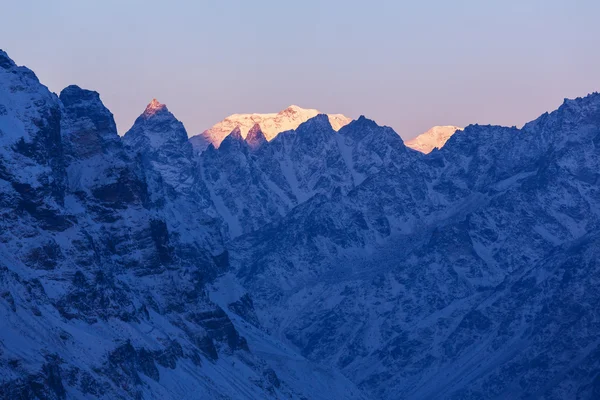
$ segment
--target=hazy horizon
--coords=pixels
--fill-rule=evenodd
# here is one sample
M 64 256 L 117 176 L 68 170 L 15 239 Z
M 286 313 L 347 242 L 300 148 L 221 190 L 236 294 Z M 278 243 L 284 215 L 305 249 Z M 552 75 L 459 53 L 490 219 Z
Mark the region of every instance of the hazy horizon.
M 397 131 L 406 140 L 436 125 L 465 126 L 472 123 L 519 126 L 538 115 L 557 108 L 564 98 L 580 97 L 600 89 L 600 56 L 596 50 L 600 29 L 593 19 L 600 13 L 600 4 L 592 1 L 532 1 L 525 4 L 482 4 L 474 0 L 447 3 L 440 0 L 417 4 L 383 1 L 367 6 L 357 1 L 306 2 L 293 4 L 265 1 L 258 4 L 239 1 L 209 2 L 182 1 L 165 7 L 154 1 L 83 3 L 71 0 L 35 4 L 35 10 L 26 2 L 4 4 L 7 19 L 0 27 L 1 47 L 17 64 L 27 66 L 37 74 L 41 82 L 57 93 L 71 83 L 100 93 L 103 102 L 115 116 L 120 134 L 124 134 L 153 97 L 166 105 L 185 126 L 191 137 L 233 113 L 275 113 L 292 104 L 329 113 L 340 113 L 352 118 L 364 115 Z

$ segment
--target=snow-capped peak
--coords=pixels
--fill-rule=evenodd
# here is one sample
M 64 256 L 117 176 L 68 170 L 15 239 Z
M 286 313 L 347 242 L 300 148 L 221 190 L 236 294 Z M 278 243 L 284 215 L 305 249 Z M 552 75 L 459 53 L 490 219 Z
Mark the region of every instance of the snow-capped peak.
M 436 148 L 441 148 L 454 133 L 462 128 L 455 126 L 435 126 L 411 140 L 405 142 L 406 146 L 423 153 L 428 154 Z
M 158 153 L 170 152 L 177 153 L 178 151 L 191 152 L 191 148 L 185 149 L 189 146 L 187 133 L 182 123 L 169 111 L 165 105 L 154 99 L 148 104 L 145 110 L 135 121 L 133 125 L 127 133 L 123 137 L 126 144 L 137 151 L 149 153 L 160 152 Z
M 216 124 L 199 135 L 194 136 L 191 140 L 197 151 L 202 151 L 210 144 L 218 147 L 226 136 L 236 127 L 239 126 L 241 131 L 242 137 L 246 138 L 251 128 L 256 124 L 260 124 L 260 129 L 267 141 L 269 141 L 276 137 L 281 132 L 295 129 L 301 124 L 321 113 L 318 109 L 305 109 L 296 105 L 291 105 L 277 113 L 260 114 L 256 113 L 250 114 L 233 114 Z M 343 126 L 349 123 L 352 119 L 340 114 L 328 114 L 329 120 L 334 130 L 338 130 Z
M 144 116 L 148 117 L 154 115 L 159 112 L 164 110 L 168 112 L 168 110 L 165 104 L 160 103 L 155 97 L 147 106 L 143 114 Z
M 296 105 L 290 105 L 290 106 L 281 111 L 276 115 L 288 116 L 292 114 L 306 114 L 319 113 L 319 111 L 315 109 L 304 109 Z

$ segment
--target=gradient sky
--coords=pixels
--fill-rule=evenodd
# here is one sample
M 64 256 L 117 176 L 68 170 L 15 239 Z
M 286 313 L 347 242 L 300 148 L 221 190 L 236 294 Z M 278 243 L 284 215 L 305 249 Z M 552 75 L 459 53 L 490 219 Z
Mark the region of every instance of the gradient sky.
M 572 98 L 600 90 L 600 2 L 596 0 L 492 0 L 366 1 L 360 0 L 248 1 L 56 0 L 48 1 L 22 0 L 2 3 L 2 22 L 0 26 L 0 46 L 20 65 L 28 65 L 51 90 L 57 92 L 71 83 L 100 92 L 103 102 L 114 114 L 122 135 L 154 96 L 163 103 L 184 123 L 190 135 L 198 133 L 232 113 L 276 112 L 291 104 L 356 117 L 362 114 L 394 129 L 407 140 L 435 125 L 466 125 L 470 123 L 520 125 L 546 111 L 557 108 L 565 97 Z

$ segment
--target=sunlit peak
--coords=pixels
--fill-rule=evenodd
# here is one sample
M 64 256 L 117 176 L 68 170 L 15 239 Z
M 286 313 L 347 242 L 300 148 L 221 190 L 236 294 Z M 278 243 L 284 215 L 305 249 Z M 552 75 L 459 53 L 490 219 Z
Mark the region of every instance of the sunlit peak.
M 144 113 L 147 116 L 156 114 L 157 112 L 161 110 L 166 109 L 166 106 L 158 101 L 158 100 L 154 98 L 148 105 Z

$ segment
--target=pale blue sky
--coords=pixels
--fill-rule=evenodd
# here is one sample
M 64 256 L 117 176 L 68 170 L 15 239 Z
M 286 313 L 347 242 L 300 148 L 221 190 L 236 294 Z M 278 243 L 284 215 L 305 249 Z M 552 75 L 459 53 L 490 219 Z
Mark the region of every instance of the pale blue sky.
M 164 103 L 185 124 L 189 134 L 196 134 L 234 112 L 276 112 L 291 104 L 356 117 L 362 114 L 391 127 L 408 139 L 434 125 L 481 123 L 519 125 L 561 104 L 563 98 L 581 96 L 600 89 L 600 2 L 596 0 L 496 0 L 362 1 L 349 0 L 261 1 L 213 1 L 60 0 L 46 1 L 22 0 L 2 3 L 2 22 L 0 26 L 0 46 L 19 64 L 29 66 L 50 89 L 57 92 L 70 83 L 98 91 L 106 106 L 113 112 L 122 135 L 153 97 Z

